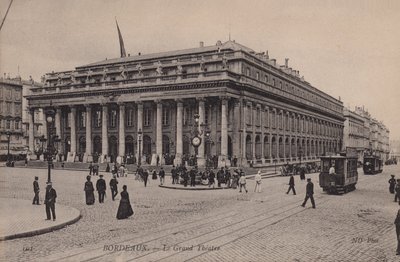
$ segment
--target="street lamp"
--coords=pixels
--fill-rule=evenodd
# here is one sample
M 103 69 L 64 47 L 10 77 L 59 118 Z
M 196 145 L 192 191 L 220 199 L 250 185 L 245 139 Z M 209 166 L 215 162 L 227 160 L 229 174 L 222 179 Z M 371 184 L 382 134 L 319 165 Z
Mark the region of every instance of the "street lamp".
M 142 136 L 143 132 L 142 132 L 141 128 L 139 128 L 138 133 L 138 167 L 142 166 L 141 165 L 141 146 Z
M 5 165 L 10 166 L 10 141 L 11 133 L 12 132 L 8 131 L 6 133 L 8 145 L 7 150 L 8 150 L 7 157 L 7 164 Z
M 191 143 L 195 150 L 195 165 L 197 165 L 198 149 L 202 142 L 202 140 L 200 136 L 202 135 L 206 128 L 206 124 L 202 123 L 199 126 L 199 118 L 200 118 L 199 114 L 195 114 L 194 116 L 194 120 L 195 120 L 193 124 L 191 133 L 192 137 L 191 139 Z M 200 131 L 199 129 L 200 126 Z
M 48 178 L 47 182 L 51 182 L 51 170 L 53 163 L 53 156 L 57 153 L 57 149 L 55 147 L 55 143 L 61 142 L 60 141 L 60 139 L 57 135 L 53 135 L 54 128 L 55 110 L 52 106 L 46 110 L 45 115 L 46 113 L 46 120 L 48 128 L 48 135 L 47 133 L 48 138 L 47 151 L 48 171 Z M 44 139 L 43 135 L 42 138 Z

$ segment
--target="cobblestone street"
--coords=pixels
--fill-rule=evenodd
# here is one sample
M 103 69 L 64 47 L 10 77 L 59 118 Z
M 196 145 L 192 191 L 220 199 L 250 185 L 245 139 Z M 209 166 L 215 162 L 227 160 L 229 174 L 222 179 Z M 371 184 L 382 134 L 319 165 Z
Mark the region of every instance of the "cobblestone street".
M 105 203 L 92 206 L 85 206 L 83 187 L 87 173 L 79 171 L 54 170 L 52 180 L 58 195 L 57 203 L 76 208 L 81 211 L 82 217 L 78 222 L 63 229 L 42 235 L 0 242 L 2 251 L 1 260 L 9 261 L 187 261 L 397 261 L 395 251 L 396 245 L 393 221 L 399 206 L 393 202 L 393 195 L 389 194 L 387 182 L 391 174 L 400 174 L 399 166 L 385 166 L 383 174 L 367 176 L 359 169 L 359 180 L 356 191 L 340 196 L 326 195 L 319 186 L 317 174 L 308 175 L 314 182 L 316 209 L 311 209 L 311 203 L 307 203 L 306 208 L 299 206 L 304 198 L 306 183 L 295 177 L 297 195 L 286 194 L 288 177 L 276 177 L 263 180 L 262 193 L 254 193 L 254 180 L 248 180 L 249 193 L 240 193 L 236 190 L 187 191 L 167 189 L 158 187 L 159 181 L 151 180 L 147 188 L 131 177 L 119 179 L 119 192 L 126 183 L 135 213 L 130 219 L 120 221 L 115 218 L 120 197 L 113 203 L 108 190 Z M 32 200 L 32 182 L 35 175 L 39 176 L 40 185 L 43 189 L 47 174 L 45 170 L 1 168 L 0 183 L 0 197 Z M 105 174 L 107 185 L 110 178 L 110 174 Z M 170 184 L 170 176 L 165 183 Z

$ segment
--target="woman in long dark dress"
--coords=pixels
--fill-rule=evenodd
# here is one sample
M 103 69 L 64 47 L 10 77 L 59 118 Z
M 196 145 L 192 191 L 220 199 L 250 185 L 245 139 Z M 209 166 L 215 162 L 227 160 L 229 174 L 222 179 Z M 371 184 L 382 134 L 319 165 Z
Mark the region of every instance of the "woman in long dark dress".
M 123 191 L 119 194 L 121 194 L 121 198 L 119 206 L 117 213 L 117 219 L 125 219 L 133 215 L 134 213 L 131 204 L 130 205 L 129 195 L 127 191 L 127 187 L 125 184 L 123 187 Z
M 95 201 L 94 193 L 94 189 L 93 184 L 90 180 L 91 178 L 91 176 L 87 176 L 87 182 L 86 180 L 84 188 L 86 199 L 86 204 L 89 205 L 93 205 Z

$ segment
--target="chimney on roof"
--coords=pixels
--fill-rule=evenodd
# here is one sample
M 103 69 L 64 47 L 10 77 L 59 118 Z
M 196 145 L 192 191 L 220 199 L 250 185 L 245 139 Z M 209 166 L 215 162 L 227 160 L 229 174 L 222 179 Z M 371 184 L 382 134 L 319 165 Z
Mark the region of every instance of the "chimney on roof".
M 266 52 L 266 56 L 265 54 L 267 60 L 268 59 L 269 59 L 268 49 Z
M 288 64 L 289 58 L 285 58 L 285 67 L 288 68 Z
M 199 44 L 200 47 L 204 47 L 204 42 L 202 41 L 200 41 Z
M 216 46 L 221 46 L 222 44 L 222 43 L 219 39 L 216 44 Z
M 272 64 L 275 66 L 276 66 L 276 59 L 271 59 Z

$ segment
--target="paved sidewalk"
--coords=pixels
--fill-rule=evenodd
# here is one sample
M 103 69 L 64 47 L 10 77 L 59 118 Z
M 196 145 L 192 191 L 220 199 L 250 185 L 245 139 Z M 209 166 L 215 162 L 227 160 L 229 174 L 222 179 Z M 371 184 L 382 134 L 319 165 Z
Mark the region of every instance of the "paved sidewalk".
M 0 198 L 0 240 L 5 240 L 36 235 L 46 233 L 66 226 L 67 225 L 74 223 L 79 220 L 81 216 L 80 211 L 71 207 L 60 205 L 56 203 L 56 221 L 52 221 L 45 220 L 46 216 L 45 208 L 45 204 L 37 205 L 32 205 L 32 201 L 10 198 Z

